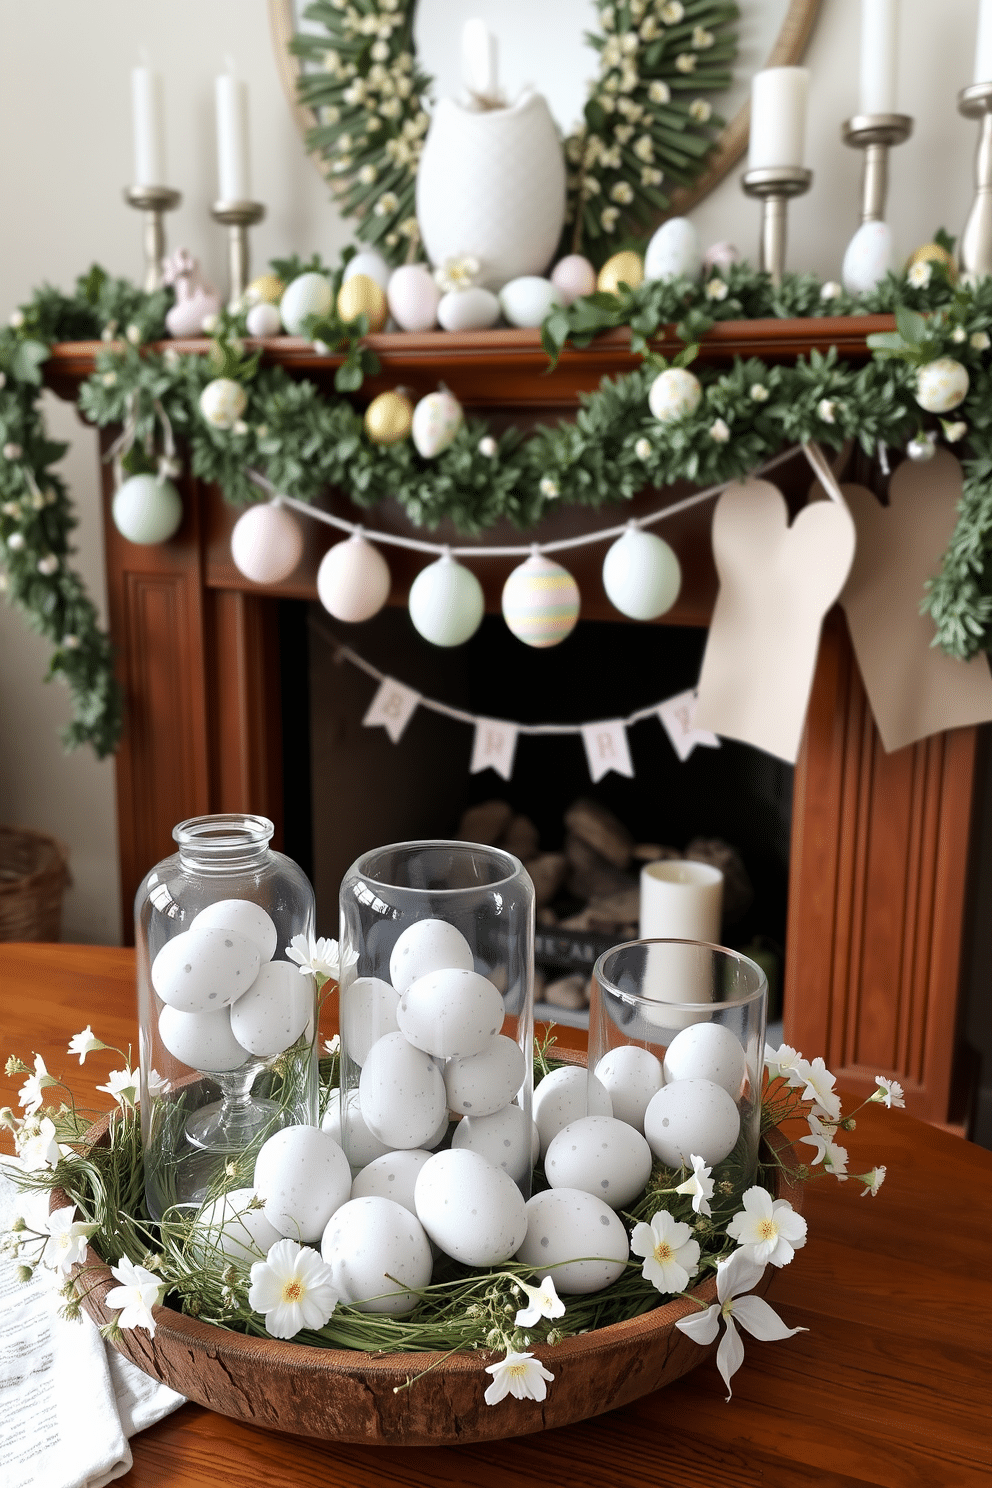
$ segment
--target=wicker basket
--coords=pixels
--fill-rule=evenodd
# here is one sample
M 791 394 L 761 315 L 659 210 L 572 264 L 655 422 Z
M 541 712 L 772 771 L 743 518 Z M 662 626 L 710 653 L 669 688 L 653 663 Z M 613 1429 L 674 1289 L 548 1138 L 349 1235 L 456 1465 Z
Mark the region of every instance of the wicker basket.
M 0 826 L 0 942 L 27 941 L 55 941 L 59 940 L 63 892 L 71 882 L 67 849 L 54 838 L 25 828 Z

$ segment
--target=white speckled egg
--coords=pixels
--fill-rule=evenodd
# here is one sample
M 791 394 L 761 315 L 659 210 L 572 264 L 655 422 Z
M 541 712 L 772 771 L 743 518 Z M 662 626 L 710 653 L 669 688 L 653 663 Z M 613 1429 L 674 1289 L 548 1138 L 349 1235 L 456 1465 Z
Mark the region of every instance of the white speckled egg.
M 528 1121 L 522 1109 L 515 1105 L 508 1105 L 491 1115 L 467 1117 L 456 1124 L 452 1137 L 452 1149 L 473 1151 L 507 1173 L 516 1183 L 520 1183 L 535 1164 L 539 1155 L 539 1139 L 534 1121 Z
M 256 942 L 263 963 L 272 959 L 278 943 L 278 934 L 276 926 L 270 915 L 257 903 L 244 899 L 226 899 L 215 902 L 199 912 L 190 923 L 189 931 L 209 929 L 232 930 Z
M 893 244 L 891 228 L 883 221 L 870 221 L 860 225 L 849 243 L 844 256 L 841 275 L 843 286 L 852 294 L 859 294 L 871 290 L 881 281 L 892 266 Z
M 527 1230 L 525 1202 L 514 1181 L 502 1170 L 495 1168 L 475 1151 L 451 1149 L 434 1155 L 422 1168 L 415 1187 L 416 1212 L 429 1237 L 449 1256 L 469 1266 L 492 1266 L 504 1262 L 520 1247 Z
M 166 943 L 155 957 L 151 970 L 152 985 L 159 998 L 171 1007 L 186 1013 L 212 1012 L 228 1006 L 249 990 L 257 975 L 261 959 L 257 943 L 235 930 L 205 928 L 183 932 Z
M 318 1242 L 330 1217 L 350 1196 L 352 1177 L 349 1163 L 342 1148 L 329 1132 L 317 1127 L 299 1125 L 284 1128 L 266 1140 L 258 1152 L 253 1177 L 255 1192 L 264 1200 L 264 1213 L 280 1234 L 305 1244 Z
M 298 565 L 304 549 L 304 536 L 298 520 L 286 507 L 261 501 L 245 510 L 235 524 L 231 534 L 231 556 L 236 568 L 254 583 L 267 585 L 277 583 L 288 577 Z
M 386 1197 L 366 1196 L 349 1200 L 337 1210 L 326 1225 L 321 1242 L 321 1256 L 332 1272 L 332 1283 L 344 1302 L 364 1313 L 394 1315 L 410 1312 L 420 1300 L 416 1293 L 430 1283 L 432 1268 L 432 1250 L 420 1221 L 406 1207 Z
M 395 269 L 392 273 L 386 286 L 389 311 L 400 328 L 408 332 L 422 332 L 432 329 L 437 322 L 440 293 L 431 273 L 424 264 L 408 264 Z
M 550 1142 L 545 1159 L 545 1172 L 551 1187 L 581 1189 L 603 1200 L 611 1209 L 618 1209 L 630 1203 L 644 1188 L 650 1176 L 653 1161 L 650 1147 L 644 1137 L 633 1127 L 616 1118 L 589 1116 L 569 1124 Z
M 919 405 L 927 411 L 936 414 L 947 413 L 959 405 L 967 394 L 969 387 L 969 375 L 964 365 L 950 357 L 941 357 L 920 367 L 916 379 L 916 399 Z
M 249 336 L 257 338 L 269 338 L 279 335 L 283 328 L 279 310 L 274 304 L 263 302 L 251 307 L 246 313 L 246 329 Z
M 649 394 L 649 406 L 653 415 L 661 422 L 674 422 L 690 415 L 697 410 L 702 398 L 702 387 L 695 375 L 683 368 L 670 367 L 659 373 L 652 383 Z
M 252 1188 L 238 1188 L 205 1205 L 197 1216 L 196 1227 L 192 1242 L 196 1254 L 202 1256 L 206 1264 L 220 1265 L 229 1261 L 247 1267 L 266 1256 L 270 1247 L 282 1237 L 265 1216 L 263 1209 L 250 1207 L 256 1196 Z
M 231 1027 L 239 1043 L 257 1057 L 270 1058 L 290 1048 L 306 1030 L 314 1009 L 314 985 L 312 977 L 302 975 L 298 966 L 290 961 L 276 960 L 263 965 L 250 989 L 231 1009 Z
M 364 622 L 379 612 L 388 598 L 392 582 L 390 570 L 380 551 L 358 532 L 344 541 L 334 544 L 323 556 L 317 572 L 317 592 L 321 604 L 335 618 L 349 624 Z
M 408 926 L 397 939 L 391 953 L 389 965 L 390 981 L 398 994 L 402 994 L 416 980 L 430 972 L 453 968 L 470 971 L 474 969 L 474 959 L 471 947 L 465 937 L 456 927 L 438 919 L 422 919 Z
M 418 452 L 425 459 L 433 459 L 451 445 L 464 421 L 464 414 L 460 404 L 453 394 L 445 390 L 428 394 L 419 400 L 414 409 L 410 435 Z
M 500 304 L 495 294 L 485 288 L 473 286 L 465 289 L 452 291 L 445 294 L 438 304 L 437 319 L 442 328 L 451 332 L 490 328 L 495 325 L 500 315 Z
M 563 304 L 568 307 L 575 299 L 594 293 L 596 288 L 596 271 L 588 259 L 577 253 L 562 258 L 553 268 L 550 277 L 551 282 L 559 292 Z
M 699 1079 L 709 1080 L 723 1087 L 736 1102 L 740 1097 L 747 1073 L 745 1054 L 740 1042 L 728 1028 L 712 1022 L 701 1022 L 684 1029 L 670 1043 L 664 1059 L 665 1083 Z
M 363 1119 L 371 1132 L 390 1149 L 425 1147 L 447 1111 L 443 1078 L 440 1070 L 430 1055 L 412 1045 L 401 1032 L 386 1034 L 373 1045 L 363 1066 L 359 1084 L 360 1107 Z
M 193 1069 L 209 1073 L 221 1073 L 240 1068 L 249 1058 L 247 1051 L 238 1043 L 232 1031 L 228 1009 L 223 1008 L 216 1012 L 187 1013 L 166 1005 L 159 1016 L 159 1033 L 165 1047 L 176 1059 Z
M 292 280 L 284 292 L 279 307 L 281 319 L 286 332 L 291 335 L 303 335 L 305 319 L 311 315 L 325 316 L 331 309 L 333 302 L 332 288 L 329 280 L 323 275 L 316 272 L 307 272 Z
M 374 977 L 360 977 L 339 991 L 339 1011 L 341 1038 L 349 1057 L 359 1065 L 363 1065 L 373 1044 L 387 1033 L 400 1031 L 396 1016 L 399 995 L 387 981 Z
M 399 1029 L 415 1047 L 439 1058 L 465 1057 L 481 1053 L 500 1031 L 504 1018 L 504 1005 L 501 995 L 493 984 L 476 972 L 457 969 L 447 969 L 429 973 L 415 981 L 401 996 L 396 1013 Z
M 449 1110 L 474 1117 L 490 1115 L 508 1105 L 524 1079 L 526 1065 L 525 1056 L 516 1041 L 500 1033 L 479 1054 L 449 1059 L 443 1071 Z
M 362 248 L 345 265 L 342 275 L 342 283 L 345 283 L 354 276 L 360 274 L 372 279 L 381 289 L 386 290 L 394 272 L 382 254 L 373 248 Z
M 630 1254 L 626 1229 L 612 1209 L 600 1199 L 582 1190 L 560 1188 L 545 1191 L 533 1196 L 526 1205 L 527 1230 L 525 1239 L 517 1251 L 517 1258 L 541 1275 L 550 1274 L 560 1294 L 583 1294 L 601 1290 L 619 1277 Z
M 537 276 L 523 276 L 512 280 L 503 286 L 499 293 L 499 305 L 507 321 L 513 326 L 524 328 L 534 328 L 539 327 L 551 309 L 564 304 L 561 292 L 551 280 Z
M 659 227 L 650 240 L 645 254 L 644 267 L 644 280 L 670 280 L 681 276 L 697 281 L 701 277 L 703 264 L 701 247 L 697 230 L 689 219 L 676 217 L 668 220 Z
M 353 1169 L 358 1170 L 391 1151 L 390 1145 L 379 1140 L 369 1129 L 362 1117 L 358 1093 L 352 1091 L 347 1102 L 345 1128 L 342 1133 L 341 1112 L 341 1089 L 336 1089 L 330 1094 L 320 1127 L 331 1134 L 345 1152 Z
M 386 1198 L 398 1203 L 415 1215 L 416 1211 L 414 1192 L 417 1178 L 422 1168 L 432 1155 L 427 1149 L 409 1149 L 387 1153 L 364 1166 L 353 1180 L 351 1194 L 352 1199 L 371 1196 Z
M 584 1068 L 577 1066 L 565 1066 L 551 1072 L 536 1086 L 533 1096 L 533 1117 L 539 1131 L 541 1156 L 545 1155 L 552 1138 L 569 1123 L 587 1115 L 613 1116 L 612 1099 L 595 1074 L 590 1075 Z
M 734 1100 L 722 1086 L 705 1079 L 688 1079 L 666 1085 L 653 1097 L 645 1112 L 644 1133 L 654 1154 L 669 1167 L 689 1166 L 693 1155 L 700 1157 L 709 1165 L 716 1164 L 728 1156 L 736 1144 L 740 1130 L 740 1117 Z
M 644 1111 L 652 1097 L 664 1084 L 662 1062 L 650 1051 L 634 1045 L 621 1045 L 607 1053 L 596 1065 L 595 1074 L 611 1097 L 614 1116 L 643 1133 Z

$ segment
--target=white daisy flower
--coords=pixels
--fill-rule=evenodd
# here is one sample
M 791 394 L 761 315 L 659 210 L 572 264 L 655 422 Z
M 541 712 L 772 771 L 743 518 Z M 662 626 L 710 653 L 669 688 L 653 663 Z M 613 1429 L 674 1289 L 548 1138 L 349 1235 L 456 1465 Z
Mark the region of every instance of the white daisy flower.
M 762 1265 L 769 1263 L 779 1268 L 791 1262 L 796 1250 L 806 1245 L 807 1224 L 804 1218 L 793 1211 L 791 1204 L 784 1200 L 776 1200 L 763 1188 L 755 1186 L 745 1192 L 742 1200 L 744 1208 L 732 1217 L 725 1232 L 742 1247 L 747 1249 L 755 1261 Z
M 708 1200 L 713 1196 L 715 1184 L 711 1177 L 711 1169 L 702 1158 L 696 1155 L 690 1155 L 693 1171 L 692 1175 L 675 1189 L 676 1193 L 692 1197 L 692 1205 L 693 1211 L 706 1217 L 711 1216 L 711 1209 Z
M 905 1102 L 903 1088 L 899 1082 L 894 1079 L 882 1076 L 877 1076 L 874 1081 L 879 1088 L 869 1097 L 872 1102 L 882 1103 L 888 1108 L 905 1108 Z
M 340 973 L 340 957 L 338 941 L 327 938 L 315 938 L 312 933 L 308 937 L 301 934 L 294 937 L 287 951 L 287 958 L 297 963 L 299 971 L 304 975 L 311 974 L 328 979 L 338 980 Z
M 266 1330 L 275 1338 L 291 1338 L 303 1328 L 320 1328 L 327 1324 L 340 1297 L 331 1282 L 332 1272 L 316 1251 L 289 1239 L 281 1239 L 270 1247 L 265 1262 L 255 1262 L 251 1268 L 248 1301 L 254 1311 L 264 1314 Z
M 652 1283 L 663 1294 L 683 1292 L 692 1278 L 698 1273 L 699 1243 L 693 1238 L 690 1225 L 676 1221 L 666 1209 L 657 1211 L 650 1223 L 638 1223 L 634 1228 L 631 1239 L 631 1249 L 635 1254 L 645 1257 L 642 1273 L 643 1278 Z
M 504 1359 L 485 1368 L 493 1377 L 493 1383 L 486 1389 L 484 1398 L 487 1404 L 495 1405 L 509 1393 L 519 1399 L 545 1400 L 547 1392 L 547 1383 L 555 1378 L 530 1352 L 517 1352 L 508 1350 Z
M 78 1054 L 80 1065 L 84 1064 L 87 1054 L 104 1049 L 108 1047 L 93 1034 L 91 1027 L 88 1023 L 83 1031 L 73 1036 L 69 1043 L 67 1052 L 71 1054 Z M 65 637 L 62 644 L 68 646 L 70 640 L 75 640 L 78 647 L 78 638 Z
M 517 1284 L 527 1295 L 528 1305 L 516 1313 L 515 1326 L 525 1328 L 534 1327 L 541 1318 L 553 1319 L 564 1315 L 565 1306 L 558 1296 L 551 1276 L 547 1275 L 537 1288 L 521 1281 Z
M 930 262 L 924 260 L 911 265 L 907 273 L 907 280 L 911 286 L 918 288 L 925 288 L 929 286 L 932 276 L 932 266 Z
M 122 1257 L 116 1266 L 111 1268 L 112 1274 L 121 1284 L 107 1293 L 105 1300 L 108 1307 L 122 1309 L 116 1323 L 122 1328 L 144 1327 L 148 1332 L 150 1337 L 154 1337 L 156 1326 L 152 1313 L 152 1308 L 162 1303 L 167 1285 L 145 1267 L 135 1265 L 126 1257 Z
M 140 1080 L 140 1068 L 131 1069 L 126 1066 L 123 1070 L 110 1071 L 107 1083 L 96 1088 L 109 1094 L 122 1106 L 133 1106 L 137 1103 Z
M 46 1228 L 49 1236 L 42 1254 L 43 1263 L 65 1275 L 69 1274 L 74 1265 L 83 1262 L 89 1238 L 99 1226 L 75 1220 L 76 1209 L 73 1205 L 58 1210 L 47 1217 Z
M 711 426 L 708 432 L 711 439 L 715 442 L 720 444 L 727 443 L 730 438 L 730 430 L 725 421 L 721 418 L 717 418 Z

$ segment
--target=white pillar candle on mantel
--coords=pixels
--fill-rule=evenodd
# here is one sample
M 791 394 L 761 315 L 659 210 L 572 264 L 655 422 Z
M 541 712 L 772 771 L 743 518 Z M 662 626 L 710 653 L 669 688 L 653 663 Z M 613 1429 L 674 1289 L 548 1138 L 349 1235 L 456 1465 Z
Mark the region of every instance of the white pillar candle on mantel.
M 975 84 L 992 82 L 992 0 L 980 0 L 973 80 Z
M 248 104 L 246 83 L 230 71 L 215 78 L 215 89 L 219 187 L 219 201 L 226 203 L 251 200 L 248 137 Z
M 161 76 L 145 64 L 132 69 L 132 97 L 135 176 L 134 184 L 140 187 L 166 185 L 166 168 L 163 97 Z
M 859 113 L 864 115 L 896 113 L 897 109 L 897 79 L 899 0 L 862 0 Z
M 755 74 L 752 82 L 749 159 L 749 169 L 803 167 L 805 156 L 806 111 L 809 74 L 808 69 L 796 67 L 768 68 Z
M 642 869 L 640 884 L 640 938 L 684 939 L 718 944 L 721 924 L 723 873 L 711 865 L 691 860 L 662 860 L 646 864 Z

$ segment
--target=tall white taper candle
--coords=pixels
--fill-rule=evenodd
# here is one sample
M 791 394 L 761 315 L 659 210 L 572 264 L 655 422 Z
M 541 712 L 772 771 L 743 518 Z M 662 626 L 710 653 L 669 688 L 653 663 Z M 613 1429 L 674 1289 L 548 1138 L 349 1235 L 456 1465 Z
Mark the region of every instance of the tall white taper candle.
M 894 114 L 897 110 L 897 81 L 899 0 L 862 0 L 859 114 Z
M 246 83 L 229 72 L 216 77 L 215 88 L 219 186 L 219 200 L 226 203 L 251 200 L 248 136 L 248 104 Z
M 975 56 L 973 83 L 992 83 L 992 0 L 980 0 L 980 4 Z
M 135 174 L 134 186 L 162 186 L 166 184 L 166 168 L 163 97 L 161 76 L 146 65 L 132 69 L 132 97 Z
M 749 162 L 750 170 L 773 167 L 802 167 L 804 163 L 806 114 L 809 74 L 807 69 L 796 67 L 769 68 L 756 73 L 752 81 Z

